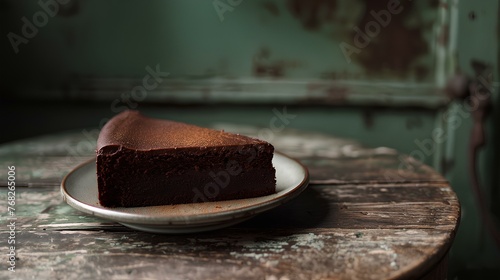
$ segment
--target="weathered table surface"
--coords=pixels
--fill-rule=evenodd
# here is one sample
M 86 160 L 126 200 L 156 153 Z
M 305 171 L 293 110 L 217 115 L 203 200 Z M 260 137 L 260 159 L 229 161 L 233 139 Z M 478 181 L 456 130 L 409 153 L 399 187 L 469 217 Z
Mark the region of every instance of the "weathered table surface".
M 8 262 L 4 260 L 0 274 L 1 279 L 115 279 L 336 279 L 443 278 L 446 274 L 446 258 L 457 229 L 460 213 L 459 201 L 447 181 L 429 167 L 387 148 L 364 148 L 355 142 L 317 134 L 288 130 L 274 135 L 272 142 L 278 150 L 302 161 L 310 170 L 311 184 L 305 192 L 289 203 L 232 227 L 211 232 L 181 235 L 158 235 L 134 231 L 119 224 L 84 214 L 68 206 L 60 196 L 60 183 L 63 176 L 75 166 L 94 156 L 96 130 L 85 130 L 13 142 L 0 147 L 0 177 L 3 226 L 0 231 L 2 247 L 8 254 L 9 216 L 7 209 L 7 166 L 16 165 L 16 263 L 15 272 L 8 271 Z M 228 130 L 257 136 L 258 128 L 229 125 L 217 125 Z

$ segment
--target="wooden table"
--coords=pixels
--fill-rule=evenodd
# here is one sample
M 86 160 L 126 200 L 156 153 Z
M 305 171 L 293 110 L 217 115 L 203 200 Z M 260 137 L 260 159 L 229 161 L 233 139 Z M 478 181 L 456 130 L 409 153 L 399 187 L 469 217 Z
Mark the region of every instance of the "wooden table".
M 310 170 L 311 184 L 305 192 L 287 204 L 232 227 L 211 232 L 182 235 L 158 235 L 135 231 L 115 223 L 81 213 L 63 202 L 60 193 L 60 183 L 63 176 L 78 164 L 94 156 L 96 129 L 29 139 L 0 146 L 0 184 L 4 187 L 1 196 L 3 225 L 0 232 L 3 254 L 9 254 L 7 241 L 11 233 L 7 225 L 15 217 L 16 262 L 15 272 L 8 271 L 8 262 L 2 261 L 1 279 L 113 279 L 370 279 L 407 278 L 445 279 L 447 270 L 447 255 L 456 232 L 460 215 L 460 207 L 457 197 L 445 179 L 427 166 L 387 148 L 365 148 L 355 142 L 318 134 L 287 130 L 274 136 L 271 142 L 281 151 L 302 161 Z M 7 210 L 7 166 L 16 166 L 16 207 L 12 217 Z M 260 130 L 250 127 L 222 125 L 227 130 L 256 135 Z

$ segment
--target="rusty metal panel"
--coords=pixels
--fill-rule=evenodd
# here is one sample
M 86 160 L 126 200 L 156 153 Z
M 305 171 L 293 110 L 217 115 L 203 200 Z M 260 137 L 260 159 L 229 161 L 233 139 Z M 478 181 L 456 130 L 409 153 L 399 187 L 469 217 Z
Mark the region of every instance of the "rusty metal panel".
M 95 1 L 67 0 L 64 5 L 54 0 L 53 15 L 37 2 L 2 0 L 0 7 L 0 26 L 2 33 L 7 35 L 1 43 L 2 59 L 2 72 L 7 78 L 2 85 L 21 96 L 52 98 L 113 99 L 141 84 L 149 73 L 147 66 L 165 74 L 159 80 L 157 85 L 147 90 L 147 101 L 156 102 L 260 102 L 316 103 L 366 105 L 411 105 L 432 107 L 444 105 L 448 101 L 442 91 L 449 49 L 441 47 L 449 44 L 450 33 L 448 1 L 397 1 L 393 0 L 359 1 L 337 0 L 311 1 L 288 0 L 230 1 Z

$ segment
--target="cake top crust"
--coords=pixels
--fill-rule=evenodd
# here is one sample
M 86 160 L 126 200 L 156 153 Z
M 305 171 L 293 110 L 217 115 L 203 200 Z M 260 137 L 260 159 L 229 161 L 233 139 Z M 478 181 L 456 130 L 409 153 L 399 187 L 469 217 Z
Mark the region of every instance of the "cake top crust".
M 144 116 L 137 111 L 131 110 L 127 110 L 117 115 L 107 122 L 100 132 L 97 144 L 98 151 L 106 147 L 125 148 L 142 151 L 167 150 L 185 148 L 201 148 L 231 146 L 259 144 L 271 145 L 264 141 L 245 136 L 225 132 L 173 121 L 149 118 Z

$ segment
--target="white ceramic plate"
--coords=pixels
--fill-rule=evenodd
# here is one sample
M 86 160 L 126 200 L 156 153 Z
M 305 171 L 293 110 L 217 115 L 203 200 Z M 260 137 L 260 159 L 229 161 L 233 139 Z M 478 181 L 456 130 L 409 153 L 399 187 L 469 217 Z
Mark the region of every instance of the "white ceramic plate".
M 62 181 L 61 190 L 63 198 L 69 205 L 83 212 L 120 223 L 128 227 L 138 230 L 156 233 L 186 233 L 206 231 L 225 227 L 239 223 L 263 212 L 278 206 L 295 197 L 307 187 L 309 178 L 307 169 L 297 161 L 279 153 L 274 153 L 273 164 L 276 170 L 277 193 L 271 195 L 254 198 L 213 202 L 158 206 L 123 208 L 107 208 L 100 205 L 98 199 L 98 195 L 95 160 L 87 162 L 75 168 Z

